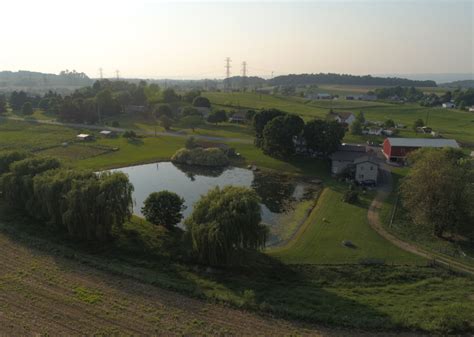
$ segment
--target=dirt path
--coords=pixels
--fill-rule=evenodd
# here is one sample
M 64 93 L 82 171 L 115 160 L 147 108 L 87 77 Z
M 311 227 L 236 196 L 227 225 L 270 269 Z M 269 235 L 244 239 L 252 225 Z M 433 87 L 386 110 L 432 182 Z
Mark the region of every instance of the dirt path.
M 383 184 L 379 188 L 376 196 L 369 207 L 368 212 L 368 221 L 370 225 L 377 233 L 396 246 L 404 250 L 428 259 L 433 260 L 448 267 L 470 274 L 474 274 L 474 268 L 470 266 L 467 266 L 452 259 L 437 255 L 422 248 L 414 244 L 401 240 L 385 229 L 380 220 L 379 213 L 383 205 L 383 203 L 392 191 L 393 187 L 392 177 L 389 169 L 386 165 L 382 165 L 381 171 Z

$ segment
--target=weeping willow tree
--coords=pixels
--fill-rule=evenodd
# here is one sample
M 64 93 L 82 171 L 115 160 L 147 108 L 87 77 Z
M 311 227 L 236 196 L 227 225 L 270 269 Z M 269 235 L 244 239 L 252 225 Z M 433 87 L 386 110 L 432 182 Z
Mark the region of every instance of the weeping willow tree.
M 11 158 L 19 158 L 23 156 L 10 156 L 4 159 L 5 164 L 9 161 L 7 173 L 0 176 L 0 196 L 7 205 L 41 221 L 56 230 L 66 232 L 73 238 L 103 241 L 111 237 L 112 228 L 121 226 L 132 215 L 132 196 L 133 186 L 124 173 L 105 173 L 95 174 L 91 172 L 62 168 L 60 162 L 55 159 L 33 157 L 12 162 Z
M 268 233 L 268 228 L 261 223 L 261 212 L 258 195 L 251 189 L 242 187 L 228 186 L 221 189 L 217 187 L 211 190 L 196 203 L 192 214 L 185 223 L 191 237 L 193 250 L 201 262 L 212 265 L 230 264 L 235 254 L 242 250 L 256 250 L 264 248 Z

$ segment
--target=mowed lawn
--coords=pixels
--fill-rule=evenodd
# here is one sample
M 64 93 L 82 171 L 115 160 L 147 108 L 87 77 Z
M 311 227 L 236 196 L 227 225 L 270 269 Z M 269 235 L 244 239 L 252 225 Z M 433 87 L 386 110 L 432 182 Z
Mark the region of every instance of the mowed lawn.
M 381 262 L 399 264 L 423 264 L 425 260 L 406 252 L 392 245 L 376 233 L 369 225 L 367 218 L 367 212 L 368 206 L 374 195 L 371 193 L 362 197 L 360 203 L 356 205 L 349 204 L 342 201 L 342 192 L 340 187 L 327 187 L 322 193 L 315 208 L 294 238 L 285 247 L 267 250 L 269 255 L 276 257 L 289 264 L 343 264 Z M 348 248 L 341 243 L 345 240 L 350 240 L 356 248 Z

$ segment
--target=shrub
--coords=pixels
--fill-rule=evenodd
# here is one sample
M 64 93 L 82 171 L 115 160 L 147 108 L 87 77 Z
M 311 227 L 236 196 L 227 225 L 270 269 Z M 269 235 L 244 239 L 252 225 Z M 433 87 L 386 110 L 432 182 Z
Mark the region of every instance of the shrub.
M 199 145 L 194 137 L 190 136 L 192 137 L 188 137 L 185 142 L 185 148 L 188 149 L 193 149 L 199 147 Z
M 211 104 L 209 100 L 209 99 L 205 98 L 207 97 L 198 96 L 194 98 L 193 102 L 193 106 L 198 107 L 205 107 L 210 108 Z
M 208 149 L 197 148 L 191 149 L 183 148 L 179 150 L 172 156 L 171 161 L 180 164 L 194 165 L 207 166 L 225 166 L 229 164 L 229 159 L 221 149 L 217 148 L 206 148 Z
M 342 199 L 344 202 L 353 204 L 357 202 L 359 198 L 358 192 L 355 190 L 348 189 L 344 194 Z
M 9 171 L 9 166 L 14 162 L 22 160 L 28 157 L 28 153 L 19 151 L 6 151 L 0 153 L 0 175 Z
M 130 131 L 125 131 L 123 135 L 124 138 L 135 138 L 137 137 L 136 133 L 132 130 L 128 130 Z

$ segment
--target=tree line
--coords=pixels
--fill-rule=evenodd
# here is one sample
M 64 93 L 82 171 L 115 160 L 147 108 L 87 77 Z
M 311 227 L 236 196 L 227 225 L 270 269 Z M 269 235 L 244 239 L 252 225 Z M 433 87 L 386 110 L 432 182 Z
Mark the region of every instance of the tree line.
M 306 85 L 334 84 L 345 85 L 363 85 L 370 86 L 374 85 L 387 86 L 403 86 L 426 87 L 437 87 L 436 82 L 429 80 L 421 81 L 392 77 L 374 77 L 370 75 L 361 76 L 345 74 L 325 73 L 320 73 L 318 74 L 293 74 L 278 76 L 268 81 L 268 85 L 285 86 L 289 85 L 293 86 Z
M 24 213 L 34 218 L 51 230 L 61 233 L 66 233 L 72 238 L 83 240 L 104 241 L 110 239 L 113 228 L 120 228 L 126 220 L 130 218 L 132 210 L 132 196 L 133 187 L 124 173 L 112 173 L 108 172 L 96 173 L 64 167 L 58 159 L 46 158 L 38 158 L 22 152 L 5 152 L 0 155 L 0 187 L 1 197 L 8 206 Z

